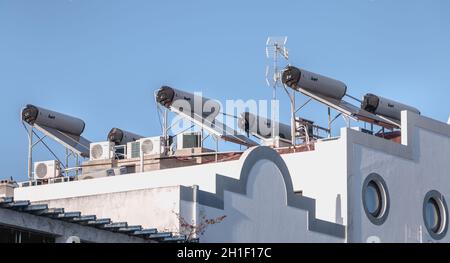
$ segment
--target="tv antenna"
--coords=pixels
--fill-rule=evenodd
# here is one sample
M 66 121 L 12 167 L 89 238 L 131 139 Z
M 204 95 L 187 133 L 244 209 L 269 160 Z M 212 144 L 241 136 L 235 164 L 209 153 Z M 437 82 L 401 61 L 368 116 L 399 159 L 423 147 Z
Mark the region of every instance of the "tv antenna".
M 282 72 L 279 68 L 278 62 L 280 57 L 288 61 L 288 51 L 285 46 L 287 42 L 287 37 L 285 36 L 283 37 L 268 37 L 266 44 L 266 50 L 265 48 L 266 58 L 273 60 L 272 63 L 266 67 L 266 81 L 268 86 L 274 88 L 278 86 L 282 86 L 281 78 Z
M 272 60 L 270 64 L 266 66 L 266 82 L 268 86 L 272 88 L 273 92 L 272 97 L 272 101 L 276 101 L 276 91 L 277 87 L 283 87 L 288 95 L 290 99 L 291 103 L 291 110 L 292 114 L 291 119 L 291 125 L 292 145 L 295 145 L 295 137 L 296 133 L 295 128 L 295 92 L 290 93 L 284 86 L 281 80 L 283 68 L 280 69 L 279 64 L 280 60 L 284 60 L 288 65 L 289 55 L 288 51 L 286 47 L 287 40 L 287 36 L 283 36 L 281 37 L 268 37 L 266 43 L 266 50 L 265 48 L 266 58 L 267 58 Z M 275 125 L 271 125 L 272 127 L 272 136 L 273 144 L 275 144 L 276 129 Z M 272 124 L 276 121 L 275 109 L 273 107 L 271 110 L 271 114 Z

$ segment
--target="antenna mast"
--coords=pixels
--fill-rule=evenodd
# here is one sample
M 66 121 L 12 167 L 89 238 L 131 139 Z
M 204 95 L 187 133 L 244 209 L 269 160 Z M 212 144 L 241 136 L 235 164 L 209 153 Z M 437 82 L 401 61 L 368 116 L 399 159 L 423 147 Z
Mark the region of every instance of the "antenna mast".
M 283 36 L 281 37 L 268 37 L 266 44 L 266 58 L 271 59 L 271 64 L 266 66 L 266 81 L 267 85 L 273 89 L 272 102 L 276 101 L 276 87 L 284 87 L 281 80 L 282 72 L 278 64 L 279 62 L 279 58 L 283 59 L 288 63 L 289 56 L 287 48 L 285 47 L 287 42 L 287 36 Z M 288 94 L 290 98 L 291 104 L 291 127 L 292 145 L 295 145 L 296 138 L 295 125 L 295 93 L 290 94 L 285 88 L 285 90 Z M 272 142 L 275 146 L 276 126 L 272 125 L 275 121 L 275 110 L 272 106 L 271 112 Z

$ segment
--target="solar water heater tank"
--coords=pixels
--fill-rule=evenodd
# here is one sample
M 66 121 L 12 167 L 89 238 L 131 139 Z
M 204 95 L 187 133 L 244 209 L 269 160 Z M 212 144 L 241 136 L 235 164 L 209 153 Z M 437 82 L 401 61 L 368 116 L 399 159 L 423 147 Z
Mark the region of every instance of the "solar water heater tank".
M 21 114 L 22 120 L 26 122 L 31 125 L 38 124 L 38 125 L 53 128 L 60 131 L 79 136 L 83 133 L 85 126 L 85 122 L 81 119 L 57 112 L 40 107 L 29 104 L 22 110 Z
M 284 71 L 282 75 L 282 82 L 291 88 L 298 91 L 300 87 L 301 88 L 311 92 L 317 94 L 338 100 L 340 100 L 345 96 L 347 89 L 346 84 L 340 81 L 327 77 L 299 68 L 291 66 L 288 66 Z
M 220 110 L 220 103 L 214 100 L 194 94 L 176 89 L 167 86 L 163 86 L 157 91 L 156 98 L 157 102 L 166 107 L 166 108 L 173 107 L 180 111 L 185 112 L 188 110 L 193 113 L 206 118 L 206 117 L 212 120 L 219 114 Z
M 420 115 L 420 111 L 417 109 L 411 106 L 389 99 L 369 93 L 365 95 L 361 104 L 361 108 L 369 112 L 397 120 L 401 120 L 401 112 L 405 110 L 413 112 Z
M 249 112 L 244 112 L 246 113 L 242 113 L 238 123 L 239 128 L 246 132 L 258 135 L 264 138 L 272 138 L 272 120 L 253 114 Z M 274 125 L 278 126 L 278 136 L 283 139 L 291 140 L 292 136 L 291 135 L 291 127 L 285 124 L 277 122 L 273 122 Z
M 119 128 L 112 128 L 108 134 L 108 141 L 113 142 L 117 145 L 126 145 L 127 143 L 132 142 L 145 137 Z

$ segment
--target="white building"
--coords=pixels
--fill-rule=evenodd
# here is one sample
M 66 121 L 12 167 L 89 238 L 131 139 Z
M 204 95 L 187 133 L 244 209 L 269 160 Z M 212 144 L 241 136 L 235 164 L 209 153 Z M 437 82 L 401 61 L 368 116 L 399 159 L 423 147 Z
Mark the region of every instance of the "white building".
M 197 160 L 181 167 L 163 169 L 162 159 L 160 169 L 91 179 L 13 188 L 14 200 L 29 200 L 34 204 L 46 204 L 50 207 L 63 207 L 67 211 L 79 211 L 85 215 L 95 214 L 99 218 L 107 217 L 116 222 L 126 221 L 130 225 L 140 225 L 143 229 L 152 228 L 181 235 L 186 234 L 183 221 L 196 226 L 206 225 L 206 220 L 215 219 L 205 230 L 203 234 L 193 235 L 201 242 L 449 242 L 447 198 L 450 194 L 450 125 L 403 110 L 401 122 L 401 137 L 391 140 L 343 127 L 339 137 L 317 141 L 308 147 L 302 146 L 295 151 L 291 149 L 274 149 L 262 146 L 250 148 L 233 160 L 204 163 Z M 112 168 L 121 163 L 108 162 Z

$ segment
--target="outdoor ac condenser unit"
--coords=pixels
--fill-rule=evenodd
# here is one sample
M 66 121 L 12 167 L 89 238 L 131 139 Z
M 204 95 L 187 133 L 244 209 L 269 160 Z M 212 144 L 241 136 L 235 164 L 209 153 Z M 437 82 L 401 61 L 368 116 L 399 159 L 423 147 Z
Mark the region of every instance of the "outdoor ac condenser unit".
M 127 144 L 127 158 L 139 158 L 141 153 L 142 152 L 144 156 L 149 155 L 158 155 L 163 153 L 164 151 L 164 139 L 161 137 L 150 137 L 148 138 L 143 138 L 138 140 L 134 142 L 131 142 Z
M 140 141 L 138 140 L 136 141 L 127 143 L 127 148 L 126 146 L 127 154 L 127 159 L 134 158 L 139 158 L 140 156 Z
M 164 151 L 163 148 L 163 138 L 159 137 L 151 137 L 149 138 L 144 138 L 139 140 L 140 142 L 140 148 L 141 152 L 145 155 L 155 155 L 160 154 Z
M 115 152 L 115 145 L 113 142 L 105 141 L 105 142 L 90 143 L 90 160 L 103 160 L 110 159 L 114 158 Z
M 55 178 L 61 176 L 61 174 L 60 163 L 56 160 L 50 160 L 52 161 L 35 162 L 34 165 L 34 178 L 35 180 L 39 180 Z

